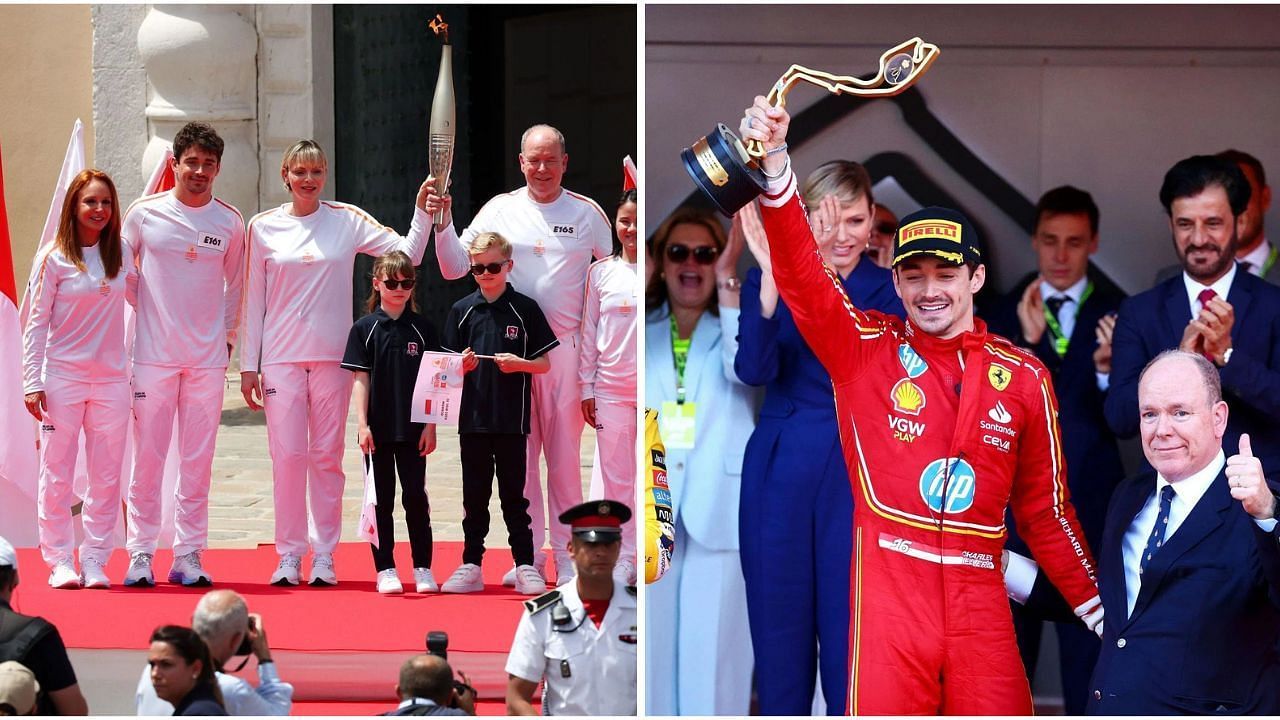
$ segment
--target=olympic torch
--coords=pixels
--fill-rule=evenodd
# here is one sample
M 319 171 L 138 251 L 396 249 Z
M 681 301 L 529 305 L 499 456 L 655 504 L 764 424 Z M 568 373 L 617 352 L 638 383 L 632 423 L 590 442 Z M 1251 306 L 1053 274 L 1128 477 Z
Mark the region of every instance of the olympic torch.
M 451 62 L 451 49 L 448 36 L 448 26 L 438 13 L 436 18 L 429 22 L 429 27 L 442 42 L 440 68 L 432 103 L 429 131 L 429 170 L 435 181 L 437 194 L 443 197 L 448 191 L 455 141 L 455 100 Z M 443 224 L 443 210 L 439 210 L 432 219 L 435 224 Z

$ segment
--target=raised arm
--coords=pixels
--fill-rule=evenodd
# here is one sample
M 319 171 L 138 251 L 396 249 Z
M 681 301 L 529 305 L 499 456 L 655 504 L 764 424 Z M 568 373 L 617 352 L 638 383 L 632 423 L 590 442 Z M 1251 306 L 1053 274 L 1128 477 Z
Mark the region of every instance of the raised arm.
M 767 191 L 760 199 L 762 219 L 768 241 L 774 280 L 803 337 L 837 384 L 857 376 L 865 365 L 862 360 L 877 341 L 886 336 L 887 326 L 883 321 L 871 317 L 853 306 L 836 275 L 823 264 L 798 192 L 795 174 L 791 170 L 784 143 L 790 118 L 785 109 L 770 106 L 762 96 L 757 96 L 755 103 L 747 112 L 739 128 L 743 138 L 761 140 L 768 153 L 763 167 L 768 183 Z

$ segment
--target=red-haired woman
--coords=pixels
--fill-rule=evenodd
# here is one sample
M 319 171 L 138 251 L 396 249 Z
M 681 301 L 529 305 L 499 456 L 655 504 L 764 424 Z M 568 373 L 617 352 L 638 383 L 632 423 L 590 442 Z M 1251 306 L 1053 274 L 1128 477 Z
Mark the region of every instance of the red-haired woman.
M 121 239 L 117 192 L 109 175 L 91 168 L 76 175 L 68 188 L 54 243 L 37 258 L 38 272 L 31 292 L 31 310 L 24 333 L 24 388 L 27 410 L 40 421 L 39 535 L 42 554 L 51 571 L 49 582 L 54 588 L 110 587 L 104 568 L 114 547 L 114 530 L 120 514 L 120 478 L 130 405 L 124 325 L 124 302 L 134 302 L 137 284 L 136 267 Z M 80 547 L 81 574 L 76 572 L 74 559 L 73 488 L 80 433 L 83 429 L 89 482 L 82 509 L 84 539 Z

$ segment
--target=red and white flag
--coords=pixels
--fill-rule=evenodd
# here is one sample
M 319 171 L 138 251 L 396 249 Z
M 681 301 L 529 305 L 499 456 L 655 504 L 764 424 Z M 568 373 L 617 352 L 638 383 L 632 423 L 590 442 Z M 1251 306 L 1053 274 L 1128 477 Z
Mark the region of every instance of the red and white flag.
M 638 172 L 635 164 L 631 157 L 628 155 L 623 158 L 623 169 L 624 175 L 623 192 L 629 190 L 638 188 Z
M 34 285 L 40 269 L 40 259 L 54 242 L 67 190 L 73 178 L 86 168 L 82 123 L 78 118 L 74 125 L 64 158 L 62 166 L 34 259 L 19 311 L 20 322 L 24 328 L 30 312 L 30 292 Z
M 0 444 L 0 534 L 17 547 L 32 547 L 38 545 L 36 503 L 38 463 L 36 427 L 31 416 L 25 409 L 22 379 L 22 330 L 19 318 L 15 272 L 3 190 L 3 164 L 0 160 L 0 380 L 0 437 L 5 438 Z
M 371 454 L 363 454 L 364 484 L 361 512 L 358 523 L 357 534 L 358 539 L 370 542 L 375 548 L 379 547 L 377 518 L 376 517 L 376 493 Z

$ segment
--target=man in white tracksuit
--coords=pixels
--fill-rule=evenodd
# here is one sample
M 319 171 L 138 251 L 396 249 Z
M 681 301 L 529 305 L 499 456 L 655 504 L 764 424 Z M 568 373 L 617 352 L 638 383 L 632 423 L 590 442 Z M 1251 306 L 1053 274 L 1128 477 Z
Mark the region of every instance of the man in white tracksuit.
M 535 125 L 524 132 L 519 159 L 526 186 L 490 199 L 459 237 L 446 208 L 442 224 L 436 226 L 436 254 L 445 279 L 461 278 L 470 268 L 467 250 L 473 237 L 482 232 L 497 232 L 510 241 L 515 262 L 509 278 L 514 288 L 537 301 L 561 344 L 549 353 L 551 370 L 534 378 L 525 493 L 530 502 L 535 549 L 543 547 L 549 517 L 551 545 L 556 555 L 558 584 L 575 574 L 567 549 L 570 531 L 554 518 L 581 502 L 580 445 L 583 423 L 578 387 L 579 335 L 587 270 L 593 256 L 599 260 L 611 254 L 612 242 L 608 219 L 596 202 L 560 186 L 569 160 L 561 132 L 547 125 Z M 538 458 L 541 450 L 548 468 L 547 491 L 549 515 L 544 511 Z M 504 584 L 514 584 L 514 571 L 504 577 Z
M 180 458 L 176 503 L 174 559 L 168 580 L 186 585 L 208 585 L 213 579 L 202 567 L 200 555 L 207 545 L 209 492 L 213 454 L 225 387 L 225 373 L 239 320 L 245 228 L 240 211 L 213 196 L 213 183 L 219 171 L 224 142 L 211 126 L 195 122 L 186 124 L 174 138 L 174 190 L 138 199 L 126 213 L 121 237 L 138 262 L 139 274 L 136 333 L 133 357 L 133 409 L 136 447 L 133 471 L 127 492 L 129 569 L 125 581 L 126 586 L 155 584 L 151 565 L 161 526 L 161 485 L 176 412 Z

